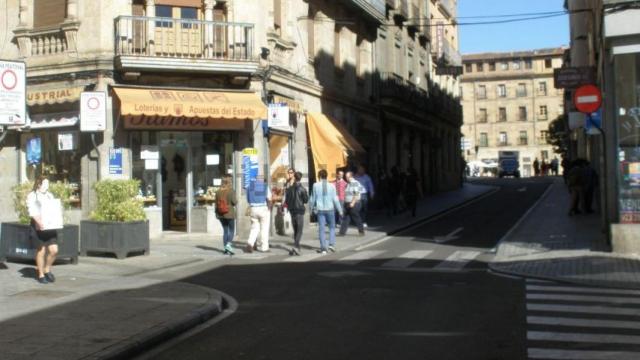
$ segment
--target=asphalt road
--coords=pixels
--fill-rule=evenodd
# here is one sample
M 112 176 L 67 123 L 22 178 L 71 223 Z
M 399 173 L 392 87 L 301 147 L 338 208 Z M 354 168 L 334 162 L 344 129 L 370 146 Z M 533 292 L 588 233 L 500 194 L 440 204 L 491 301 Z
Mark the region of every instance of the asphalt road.
M 228 318 L 181 341 L 162 346 L 151 357 L 159 359 L 490 359 L 526 359 L 525 283 L 521 280 L 497 276 L 487 271 L 487 263 L 493 255 L 490 250 L 544 192 L 550 181 L 543 179 L 502 179 L 489 182 L 502 188 L 499 192 L 444 216 L 392 237 L 380 244 L 355 251 L 340 252 L 307 262 L 287 263 L 283 257 L 272 257 L 259 262 L 237 260 L 228 265 L 191 277 L 188 281 L 218 289 L 233 296 L 239 303 L 237 311 Z

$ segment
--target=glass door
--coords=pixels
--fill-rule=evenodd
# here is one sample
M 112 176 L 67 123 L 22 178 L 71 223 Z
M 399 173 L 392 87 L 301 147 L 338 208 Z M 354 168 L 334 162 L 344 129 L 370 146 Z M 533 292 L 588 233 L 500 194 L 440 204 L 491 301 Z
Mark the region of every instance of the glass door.
M 182 231 L 189 232 L 189 227 L 190 199 L 192 195 L 189 186 L 191 175 L 191 166 L 189 133 L 167 132 L 159 132 L 159 138 L 161 158 L 162 193 L 163 223 L 163 230 Z

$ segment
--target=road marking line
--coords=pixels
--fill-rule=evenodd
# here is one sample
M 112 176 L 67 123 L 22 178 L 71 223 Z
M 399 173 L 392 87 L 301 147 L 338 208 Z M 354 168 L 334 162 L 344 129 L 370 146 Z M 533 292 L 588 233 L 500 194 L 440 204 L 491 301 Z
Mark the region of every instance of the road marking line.
M 579 360 L 605 360 L 609 359 L 614 360 L 636 360 L 640 358 L 640 352 L 616 351 L 601 351 L 579 350 L 567 350 L 551 349 L 531 348 L 527 350 L 529 359 L 556 359 Z
M 336 263 L 348 265 L 354 265 L 366 260 L 368 260 L 384 253 L 386 251 L 373 250 L 367 251 L 358 252 L 340 259 L 334 262 Z
M 358 251 L 371 247 L 375 246 L 389 240 L 393 238 L 393 236 L 387 236 L 383 238 L 361 246 L 355 248 L 354 250 Z
M 527 333 L 527 339 L 533 341 L 571 342 L 584 343 L 603 343 L 607 344 L 611 343 L 616 344 L 633 344 L 635 345 L 640 344 L 640 336 L 630 335 L 606 334 L 580 333 L 548 332 L 529 331 Z
M 611 320 L 589 319 L 555 317 L 527 316 L 527 323 L 531 324 L 540 325 L 563 326 L 599 328 L 633 329 L 640 329 L 640 322 L 625 321 Z
M 448 257 L 441 263 L 433 268 L 437 270 L 450 269 L 460 269 L 464 267 L 468 263 L 474 259 L 482 253 L 478 251 L 456 251 Z
M 528 311 L 562 312 L 571 313 L 605 314 L 606 315 L 623 315 L 640 316 L 640 309 L 634 308 L 626 308 L 603 306 L 592 306 L 570 305 L 535 304 L 527 303 L 526 307 Z
M 433 250 L 412 250 L 405 253 L 394 259 L 388 261 L 381 265 L 383 267 L 400 268 L 405 268 L 410 266 L 410 265 L 427 256 L 433 252 Z
M 527 291 L 538 291 L 561 292 L 591 293 L 602 294 L 608 294 L 631 295 L 636 295 L 640 296 L 640 291 L 636 290 L 620 289 L 596 288 L 590 287 L 577 287 L 555 286 L 526 285 Z
M 630 304 L 640 304 L 640 298 L 623 297 L 613 296 L 582 295 L 564 294 L 538 294 L 526 293 L 526 300 L 558 300 L 563 301 L 586 302 L 601 302 L 621 304 L 621 303 Z
M 289 257 L 284 259 L 284 262 L 306 262 L 328 255 L 326 254 L 315 253 L 311 254 L 304 254 L 300 256 L 291 256 Z

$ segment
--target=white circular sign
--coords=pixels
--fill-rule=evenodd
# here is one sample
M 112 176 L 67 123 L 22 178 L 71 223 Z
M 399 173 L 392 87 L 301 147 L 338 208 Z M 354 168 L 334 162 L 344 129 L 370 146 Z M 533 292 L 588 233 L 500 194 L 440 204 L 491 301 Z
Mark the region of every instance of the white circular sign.
M 87 102 L 87 106 L 92 110 L 94 110 L 98 109 L 100 105 L 100 101 L 99 99 L 95 97 L 90 97 Z
M 10 69 L 4 70 L 0 76 L 0 81 L 3 87 L 7 90 L 12 90 L 16 87 L 18 82 L 18 78 L 16 74 L 13 70 Z

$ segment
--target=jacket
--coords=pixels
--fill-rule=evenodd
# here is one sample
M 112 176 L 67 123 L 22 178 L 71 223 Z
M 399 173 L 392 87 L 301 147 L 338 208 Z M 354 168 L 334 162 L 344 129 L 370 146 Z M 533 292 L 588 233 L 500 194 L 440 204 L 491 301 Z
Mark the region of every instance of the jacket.
M 232 188 L 227 190 L 218 190 L 215 195 L 217 199 L 224 196 L 228 205 L 229 211 L 226 213 L 221 215 L 216 212 L 216 216 L 219 220 L 220 218 L 229 219 L 236 219 L 236 211 L 235 207 L 237 204 L 237 197 L 235 192 Z
M 304 214 L 306 210 L 305 204 L 307 204 L 309 200 L 309 196 L 307 191 L 300 183 L 295 183 L 294 185 L 287 187 L 285 194 L 285 199 L 284 203 L 289 212 L 293 214 Z
M 342 213 L 342 208 L 339 200 L 337 196 L 335 187 L 323 180 L 314 184 L 313 187 L 310 203 L 311 208 L 314 212 L 323 211 L 336 211 Z

